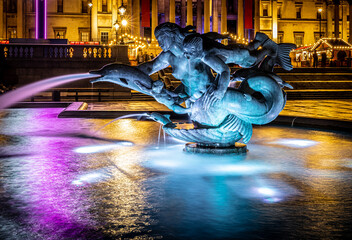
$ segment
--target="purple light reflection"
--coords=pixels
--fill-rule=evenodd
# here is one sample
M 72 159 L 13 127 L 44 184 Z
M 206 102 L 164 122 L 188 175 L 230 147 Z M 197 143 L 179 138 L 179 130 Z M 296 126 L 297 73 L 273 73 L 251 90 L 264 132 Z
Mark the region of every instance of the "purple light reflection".
M 29 111 L 21 116 L 15 115 L 21 122 L 21 128 L 27 129 L 34 134 L 24 136 L 22 141 L 26 142 L 26 148 L 36 150 L 35 155 L 27 156 L 23 158 L 18 158 L 8 163 L 12 168 L 16 170 L 12 184 L 13 191 L 15 192 L 14 197 L 21 205 L 15 207 L 19 207 L 28 215 L 23 220 L 26 225 L 30 227 L 31 232 L 44 235 L 42 239 L 76 239 L 83 236 L 81 234 L 92 234 L 92 226 L 96 226 L 97 222 L 93 221 L 88 209 L 93 205 L 87 197 L 87 189 L 83 188 L 78 189 L 71 184 L 72 180 L 84 165 L 80 161 L 85 162 L 84 157 L 78 157 L 69 150 L 78 146 L 77 139 L 54 137 L 36 136 L 35 131 L 44 132 L 49 129 L 53 132 L 59 133 L 67 130 L 63 126 L 75 126 L 69 119 L 57 119 L 57 113 L 61 109 L 36 109 Z M 18 122 L 13 119 L 9 119 L 5 124 L 7 131 L 18 128 Z

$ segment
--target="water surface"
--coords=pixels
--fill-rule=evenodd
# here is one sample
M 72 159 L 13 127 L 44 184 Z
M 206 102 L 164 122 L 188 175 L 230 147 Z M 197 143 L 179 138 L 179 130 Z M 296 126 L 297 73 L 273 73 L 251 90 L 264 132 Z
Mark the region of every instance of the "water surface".
M 338 133 L 280 127 L 256 127 L 246 155 L 236 156 L 195 155 L 182 152 L 184 143 L 167 137 L 165 142 L 158 142 L 159 123 L 122 119 L 103 128 L 99 133 L 95 132 L 111 120 L 71 119 L 58 119 L 57 114 L 63 109 L 12 109 L 0 112 L 0 239 L 116 239 L 120 238 L 135 239 L 331 239 L 351 237 L 352 231 L 352 162 L 351 137 Z

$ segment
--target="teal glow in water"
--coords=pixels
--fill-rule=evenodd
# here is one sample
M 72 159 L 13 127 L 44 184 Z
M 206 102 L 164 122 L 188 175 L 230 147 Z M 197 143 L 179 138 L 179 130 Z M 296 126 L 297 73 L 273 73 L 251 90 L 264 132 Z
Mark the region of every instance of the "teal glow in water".
M 129 119 L 121 119 L 99 131 L 102 141 L 95 137 L 89 138 L 89 133 L 95 136 L 97 130 L 111 120 L 71 119 L 60 119 L 56 117 L 61 109 L 13 109 L 0 112 L 0 151 L 0 186 L 1 192 L 0 239 L 116 239 L 120 238 L 207 239 L 332 239 L 350 236 L 352 227 L 352 200 L 351 141 L 351 136 L 328 132 L 267 126 L 254 129 L 253 141 L 248 146 L 249 152 L 245 155 L 196 155 L 183 152 L 184 144 L 167 137 L 165 144 L 158 149 L 159 124 L 151 121 L 137 121 Z M 118 139 L 135 144 L 93 153 L 77 153 L 72 150 L 93 146 L 108 146 L 115 143 L 103 139 Z M 314 144 L 291 146 L 280 144 L 291 140 L 296 143 L 304 140 Z

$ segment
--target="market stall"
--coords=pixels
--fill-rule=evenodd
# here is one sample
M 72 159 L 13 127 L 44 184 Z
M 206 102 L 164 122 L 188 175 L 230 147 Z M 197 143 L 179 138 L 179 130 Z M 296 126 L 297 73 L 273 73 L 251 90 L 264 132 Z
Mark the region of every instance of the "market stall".
M 311 52 L 317 54 L 320 67 L 329 66 L 334 67 L 351 66 L 351 55 L 352 45 L 340 38 L 322 38 L 315 43 L 311 49 Z

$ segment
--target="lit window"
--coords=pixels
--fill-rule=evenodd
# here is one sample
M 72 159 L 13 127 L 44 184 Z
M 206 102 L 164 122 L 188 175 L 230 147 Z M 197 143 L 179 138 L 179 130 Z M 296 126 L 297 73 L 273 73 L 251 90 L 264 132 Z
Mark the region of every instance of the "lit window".
M 90 41 L 89 40 L 89 32 L 81 32 L 81 41 L 86 42 Z
M 301 12 L 302 8 L 300 7 L 296 7 L 296 17 L 297 19 L 301 19 Z
M 36 0 L 32 0 L 31 3 L 31 12 L 35 12 L 36 11 L 35 6 L 35 4 Z
M 17 34 L 16 27 L 8 27 L 8 37 L 11 38 L 17 38 Z
M 101 32 L 101 43 L 103 44 L 107 44 L 108 42 L 108 32 Z
M 10 13 L 16 13 L 17 11 L 17 0 L 8 0 L 7 3 L 7 12 Z M 6 4 L 6 0 L 4 3 Z
M 66 29 L 64 28 L 56 28 L 58 29 L 54 29 L 54 35 L 56 39 L 65 39 L 66 37 Z
M 320 38 L 320 33 L 318 32 L 314 32 L 314 39 L 316 43 Z
M 294 33 L 295 44 L 298 46 L 303 45 L 304 45 L 304 33 L 300 32 L 301 33 Z
M 263 4 L 263 12 L 262 16 L 268 16 L 268 4 Z
M 102 0 L 102 12 L 107 12 L 107 0 Z
M 322 15 L 322 13 L 318 11 L 317 12 L 317 18 L 318 20 L 321 19 Z
M 278 38 L 277 39 L 278 43 L 283 43 L 283 40 L 284 34 L 285 33 L 281 32 L 279 33 L 278 34 Z
M 277 18 L 279 18 L 280 20 L 281 16 L 281 6 L 278 6 L 277 11 Z
M 82 0 L 82 7 L 81 12 L 84 13 L 88 13 L 88 1 L 86 0 Z
M 62 13 L 63 11 L 63 0 L 57 0 L 57 11 L 58 13 Z

